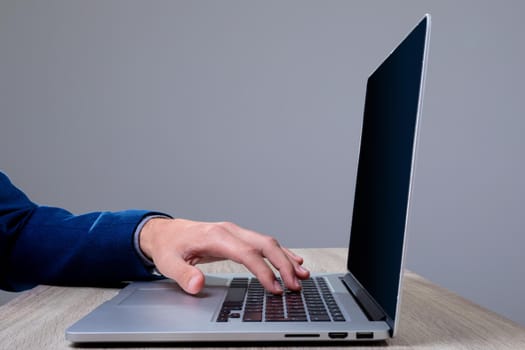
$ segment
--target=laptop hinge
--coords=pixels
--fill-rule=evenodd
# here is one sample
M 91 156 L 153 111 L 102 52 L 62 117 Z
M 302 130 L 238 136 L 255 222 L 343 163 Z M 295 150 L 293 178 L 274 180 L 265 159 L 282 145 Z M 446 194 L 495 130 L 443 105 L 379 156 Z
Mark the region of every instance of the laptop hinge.
M 354 278 L 350 273 L 346 273 L 341 279 L 343 283 L 346 287 L 351 293 L 367 316 L 371 321 L 382 321 L 387 319 L 387 315 L 383 311 L 377 304 L 375 301 L 366 291 Z

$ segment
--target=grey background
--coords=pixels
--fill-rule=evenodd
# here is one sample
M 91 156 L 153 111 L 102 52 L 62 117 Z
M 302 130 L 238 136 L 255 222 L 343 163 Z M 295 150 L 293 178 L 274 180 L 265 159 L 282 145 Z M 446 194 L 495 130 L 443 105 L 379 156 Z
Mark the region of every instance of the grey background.
M 366 77 L 427 11 L 433 15 L 430 57 L 409 237 L 408 267 L 430 279 L 525 325 L 524 237 L 523 233 L 525 164 L 523 158 L 525 122 L 523 117 L 525 54 L 523 35 L 525 3 L 518 1 L 393 1 L 74 1 L 39 1 L 1 0 L 0 11 L 0 168 L 36 202 L 65 207 L 75 212 L 146 207 L 197 220 L 229 220 L 278 237 L 283 244 L 293 247 L 347 246 Z

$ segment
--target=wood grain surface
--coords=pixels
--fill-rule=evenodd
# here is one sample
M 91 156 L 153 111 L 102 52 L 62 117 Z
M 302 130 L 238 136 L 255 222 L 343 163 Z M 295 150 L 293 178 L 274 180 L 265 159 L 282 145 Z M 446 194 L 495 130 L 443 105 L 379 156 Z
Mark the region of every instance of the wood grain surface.
M 396 337 L 385 342 L 356 344 L 351 348 L 362 349 L 371 348 L 406 349 L 525 349 L 525 328 L 495 313 L 481 307 L 449 291 L 434 284 L 414 273 L 408 271 L 405 273 L 399 333 Z M 119 289 L 38 286 L 0 307 L 0 349 L 72 349 L 72 344 L 65 340 L 65 329 L 103 302 L 118 294 Z M 347 250 L 342 248 L 329 248 L 327 249 L 297 249 L 293 250 L 305 258 L 305 264 L 312 272 L 343 272 L 345 268 L 346 254 Z M 247 271 L 242 266 L 229 262 L 219 262 L 200 266 L 206 273 Z M 185 347 L 164 344 L 161 348 L 175 348 L 180 349 Z M 145 349 L 144 345 L 139 345 L 136 349 Z M 319 347 L 315 346 L 307 346 L 311 349 Z

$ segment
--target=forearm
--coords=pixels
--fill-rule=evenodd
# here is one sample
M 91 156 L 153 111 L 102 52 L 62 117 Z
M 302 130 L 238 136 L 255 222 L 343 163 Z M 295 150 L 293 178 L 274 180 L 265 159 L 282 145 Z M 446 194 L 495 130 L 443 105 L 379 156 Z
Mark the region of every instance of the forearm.
M 154 278 L 137 253 L 133 241 L 133 234 L 138 225 L 145 216 L 155 214 L 151 212 L 135 210 L 116 212 L 102 212 L 74 215 L 61 208 L 37 207 L 19 234 L 8 259 L 6 282 L 13 289 L 26 289 L 38 284 L 69 285 L 107 285 L 126 280 L 150 279 Z

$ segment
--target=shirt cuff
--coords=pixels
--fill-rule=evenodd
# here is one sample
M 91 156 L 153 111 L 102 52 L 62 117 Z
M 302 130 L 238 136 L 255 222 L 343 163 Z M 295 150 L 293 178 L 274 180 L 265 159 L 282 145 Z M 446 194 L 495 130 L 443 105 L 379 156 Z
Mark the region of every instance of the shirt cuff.
M 152 268 L 154 274 L 156 274 L 154 269 L 155 265 L 154 262 L 143 253 L 140 247 L 139 239 L 140 237 L 140 233 L 145 224 L 150 220 L 156 218 L 162 218 L 169 219 L 172 217 L 165 215 L 151 215 L 143 218 L 139 223 L 134 233 L 133 239 L 134 247 L 137 253 L 146 267 Z

